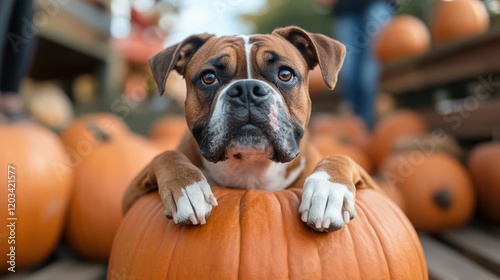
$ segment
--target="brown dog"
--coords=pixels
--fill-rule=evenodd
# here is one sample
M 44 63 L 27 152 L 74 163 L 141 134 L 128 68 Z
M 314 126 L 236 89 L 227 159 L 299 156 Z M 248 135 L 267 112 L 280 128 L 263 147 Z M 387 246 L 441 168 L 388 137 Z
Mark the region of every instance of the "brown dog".
M 166 78 L 171 70 L 175 70 L 185 78 L 187 87 L 185 113 L 190 132 L 185 137 L 177 151 L 168 151 L 156 157 L 134 180 L 125 195 L 123 208 L 125 213 L 139 196 L 158 189 L 164 205 L 165 215 L 176 222 L 190 224 L 204 224 L 212 209 L 217 203 L 209 185 L 215 185 L 249 189 L 275 190 L 293 187 L 304 187 L 300 209 L 301 219 L 316 231 L 338 230 L 355 216 L 355 189 L 362 187 L 376 187 L 367 173 L 351 159 L 343 156 L 329 157 L 320 161 L 319 155 L 308 143 L 305 131 L 310 117 L 311 105 L 308 89 L 308 72 L 319 64 L 325 83 L 333 89 L 345 55 L 345 47 L 340 43 L 323 35 L 309 33 L 297 27 L 285 27 L 264 35 L 216 37 L 208 34 L 193 35 L 180 43 L 164 50 L 150 59 L 150 67 L 159 89 L 163 94 Z

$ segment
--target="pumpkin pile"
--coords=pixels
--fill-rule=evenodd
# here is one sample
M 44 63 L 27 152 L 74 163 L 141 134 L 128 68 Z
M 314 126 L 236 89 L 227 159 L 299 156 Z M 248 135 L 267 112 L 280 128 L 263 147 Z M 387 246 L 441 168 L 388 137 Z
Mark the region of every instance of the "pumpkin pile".
M 433 44 L 441 45 L 469 39 L 482 34 L 488 31 L 490 23 L 489 15 L 485 5 L 484 1 L 474 0 L 437 0 L 433 8 L 428 21 L 429 29 L 422 20 L 411 15 L 405 14 L 394 16 L 384 28 L 380 32 L 374 40 L 374 53 L 382 64 L 389 64 L 424 54 L 429 51 L 431 44 L 431 36 Z
M 490 221 L 500 223 L 500 142 L 478 144 L 470 153 L 465 168 L 460 161 L 464 154 L 450 136 L 429 131 L 422 117 L 416 111 L 400 110 L 382 115 L 371 134 L 361 119 L 353 115 L 319 115 L 311 120 L 311 141 L 323 156 L 344 154 L 350 156 L 369 172 L 375 173 L 375 179 L 388 196 L 366 189 L 358 190 L 356 206 L 357 217 L 344 229 L 326 234 L 313 231 L 301 222 L 297 210 L 300 204 L 301 188 L 271 192 L 212 187 L 218 202 L 205 226 L 179 226 L 164 217 L 161 201 L 156 192 L 141 197 L 123 218 L 121 205 L 123 195 L 133 177 L 162 150 L 175 149 L 187 128 L 184 118 L 169 116 L 158 120 L 150 130 L 150 140 L 134 134 L 120 118 L 108 113 L 91 114 L 80 117 L 62 131 L 59 138 L 45 128 L 32 124 L 0 125 L 0 165 L 6 170 L 11 163 L 15 168 L 17 189 L 15 215 L 24 219 L 16 227 L 16 249 L 16 269 L 29 268 L 41 263 L 51 254 L 62 234 L 69 246 L 86 260 L 109 261 L 108 278 L 113 279 L 132 277 L 139 279 L 193 279 L 209 277 L 215 279 L 235 278 L 248 279 L 318 279 L 325 275 L 340 279 L 427 279 L 427 270 L 421 246 L 414 229 L 433 233 L 462 226 L 469 221 L 477 205 L 480 214 Z M 2 254 L 0 267 L 5 271 L 9 265 L 7 254 Z M 0 209 L 0 220 L 10 217 L 7 208 Z M 0 251 L 7 252 L 11 245 L 0 241 Z M 9 188 L 0 188 L 0 197 L 8 197 Z M 9 235 L 9 227 L 0 228 L 0 237 Z M 8 186 L 7 176 L 0 176 L 0 185 Z
M 479 211 L 482 216 L 493 222 L 500 223 L 500 142 L 491 142 L 487 143 L 483 143 L 475 147 L 470 153 L 467 166 L 476 188 L 478 201 Z
M 162 151 L 171 150 L 175 150 L 181 141 L 188 128 L 185 118 L 181 116 L 165 116 L 158 119 L 154 122 L 149 130 L 148 136 Z
M 365 147 L 368 139 L 368 128 L 361 118 L 351 113 L 345 113 L 338 115 L 322 114 L 314 116 L 311 121 L 309 126 L 310 136 L 310 141 L 316 148 L 323 157 L 334 155 L 346 155 L 351 157 L 369 173 L 373 172 L 373 165 L 371 160 L 365 151 Z
M 418 113 L 405 109 L 403 110 L 398 110 L 387 114 L 376 123 L 372 133 L 370 136 L 368 146 L 368 153 L 372 161 L 376 166 L 380 166 L 384 160 L 391 152 L 396 143 L 404 139 L 410 139 L 427 134 L 428 130 L 427 126 L 423 118 Z
M 374 190 L 367 189 L 358 191 L 356 208 L 357 216 L 347 227 L 336 232 L 320 233 L 310 229 L 301 221 L 297 210 L 300 203 L 301 189 L 294 189 L 272 192 L 212 187 L 219 204 L 213 210 L 206 224 L 202 226 L 181 226 L 163 217 L 163 207 L 158 194 L 154 193 L 141 197 L 126 215 L 115 238 L 108 268 L 108 279 L 124 279 L 129 276 L 138 279 L 320 279 L 427 279 L 427 269 L 421 245 L 412 226 L 400 209 Z
M 371 133 L 351 119 L 341 116 L 325 115 L 313 116 L 310 128 L 311 142 L 323 156 L 339 154 L 348 155 L 371 173 L 390 199 L 402 209 L 416 228 L 426 232 L 434 233 L 463 226 L 472 218 L 477 206 L 480 214 L 489 221 L 500 222 L 500 181 L 498 164 L 494 161 L 500 159 L 500 143 L 496 142 L 479 145 L 469 154 L 467 168 L 463 164 L 466 158 L 464 152 L 454 138 L 440 129 L 434 129 L 430 133 L 422 116 L 416 111 L 404 109 L 383 114 L 376 123 Z
M 87 259 L 99 261 L 107 261 L 115 234 L 122 220 L 122 199 L 125 191 L 129 184 L 138 172 L 145 166 L 160 152 L 156 146 L 146 139 L 130 132 L 122 120 L 111 114 L 101 113 L 82 116 L 62 132 L 61 137 L 73 157 L 74 181 L 65 233 L 65 239 L 72 249 Z
M 46 128 L 33 124 L 0 124 L 0 138 L 2 142 L 0 146 L 0 167 L 2 171 L 0 178 L 0 198 L 2 199 L 0 211 L 0 219 L 4 224 L 0 228 L 0 271 L 5 272 L 13 265 L 9 262 L 15 259 L 13 264 L 16 272 L 21 269 L 35 266 L 48 258 L 56 246 L 61 235 L 67 211 L 71 187 L 72 170 L 66 157 L 63 145 L 56 135 Z M 12 217 L 17 220 L 7 220 Z M 11 246 L 16 247 L 11 251 Z

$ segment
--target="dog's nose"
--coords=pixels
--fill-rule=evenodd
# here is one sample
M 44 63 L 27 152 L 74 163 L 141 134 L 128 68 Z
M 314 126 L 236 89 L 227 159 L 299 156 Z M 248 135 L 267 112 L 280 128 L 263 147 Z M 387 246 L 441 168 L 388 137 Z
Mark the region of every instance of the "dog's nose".
M 261 82 L 249 80 L 242 80 L 234 83 L 228 88 L 227 95 L 232 98 L 230 99 L 234 102 L 238 104 L 243 105 L 250 103 L 257 105 L 261 102 L 266 100 L 269 94 L 269 89 Z

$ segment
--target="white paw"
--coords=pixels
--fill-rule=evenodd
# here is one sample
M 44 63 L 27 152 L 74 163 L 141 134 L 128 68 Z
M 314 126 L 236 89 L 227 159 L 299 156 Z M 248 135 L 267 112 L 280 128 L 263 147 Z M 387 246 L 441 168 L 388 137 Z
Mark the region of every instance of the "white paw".
M 215 197 L 212 193 L 210 186 L 207 181 L 203 180 L 183 188 L 181 196 L 176 199 L 175 198 L 176 210 L 171 213 L 175 223 L 190 224 L 196 225 L 201 224 L 205 224 L 207 219 L 211 212 L 213 206 L 217 206 L 217 202 Z
M 348 187 L 342 184 L 330 182 L 330 177 L 325 171 L 317 171 L 308 176 L 305 180 L 301 204 L 299 210 L 302 221 L 307 223 L 309 227 L 315 230 L 325 232 L 331 231 L 339 229 L 349 222 L 355 215 L 355 195 Z

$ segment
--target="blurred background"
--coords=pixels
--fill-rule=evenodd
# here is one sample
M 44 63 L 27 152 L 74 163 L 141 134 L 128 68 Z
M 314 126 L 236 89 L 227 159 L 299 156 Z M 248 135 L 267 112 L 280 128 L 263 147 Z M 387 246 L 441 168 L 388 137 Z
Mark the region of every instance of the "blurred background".
M 323 155 L 348 154 L 370 173 L 407 216 L 419 232 L 432 279 L 500 279 L 500 0 L 401 0 L 393 1 L 289 0 L 44 0 L 24 1 L 0 0 L 0 28 L 3 19 L 17 19 L 17 30 L 2 29 L 5 45 L 13 49 L 15 56 L 3 48 L 0 105 L 0 164 L 14 164 L 26 172 L 17 180 L 26 187 L 16 190 L 20 205 L 17 214 L 32 219 L 17 228 L 19 243 L 25 245 L 17 250 L 19 275 L 3 274 L 9 264 L 7 238 L 11 234 L 0 226 L 0 279 L 106 279 L 136 279 L 119 267 L 107 268 L 114 237 L 122 221 L 121 204 L 123 193 L 134 176 L 158 153 L 176 147 L 187 128 L 183 118 L 185 87 L 183 78 L 174 72 L 169 75 L 164 96 L 160 96 L 147 67 L 147 60 L 156 53 L 194 33 L 212 33 L 218 35 L 268 33 L 279 27 L 293 25 L 340 40 L 347 46 L 348 54 L 337 86 L 333 91 L 327 88 L 318 68 L 310 72 L 309 86 L 313 112 L 310 124 L 311 141 Z M 17 64 L 22 65 L 19 87 L 8 90 L 2 88 L 11 81 Z M 12 3 L 22 2 L 34 9 L 21 15 Z M 20 52 L 28 53 L 23 61 L 12 60 Z M 7 190 L 1 188 L 0 199 L 7 197 Z M 8 214 L 1 209 L 0 220 L 4 221 Z M 0 186 L 7 185 L 7 179 L 0 176 Z M 366 3 L 382 4 L 378 10 Z
M 255 1 L 219 0 L 212 3 L 203 1 L 148 0 L 80 1 L 76 0 L 44 1 L 35 1 L 35 12 L 32 26 L 26 26 L 27 32 L 35 32 L 36 45 L 30 69 L 22 91 L 28 100 L 37 98 L 35 92 L 46 87 L 50 84 L 60 90 L 70 102 L 73 115 L 96 111 L 108 111 L 120 115 L 136 132 L 145 133 L 149 123 L 160 114 L 180 112 L 184 95 L 182 83 L 177 77 L 172 77 L 167 85 L 167 97 L 159 97 L 146 68 L 147 59 L 166 46 L 177 43 L 190 34 L 206 32 L 219 35 L 267 33 L 280 26 L 297 25 L 307 30 L 333 36 L 335 32 L 335 16 L 328 7 L 322 6 L 315 1 L 259 0 Z M 396 97 L 398 105 L 409 107 L 423 107 L 446 103 L 445 101 L 464 97 L 468 92 L 455 93 L 457 87 L 467 88 L 464 83 L 473 82 L 480 73 L 468 73 L 468 75 L 421 83 L 416 80 L 417 86 L 403 82 L 396 86 L 394 74 L 411 67 L 390 68 L 382 78 L 381 91 Z M 395 6 L 395 13 L 413 15 L 429 26 L 436 0 L 420 1 L 402 1 Z M 319 100 L 313 107 L 315 111 L 331 111 L 340 92 L 341 84 L 337 93 L 333 93 L 316 88 L 312 97 Z M 495 27 L 500 16 L 500 1 L 488 0 L 485 5 L 491 18 L 491 30 Z M 51 112 L 55 107 L 62 111 L 62 99 L 58 104 L 55 100 L 46 110 Z M 63 127 L 68 121 L 52 119 L 50 125 Z M 418 48 L 418 39 L 405 49 Z M 429 52 L 438 46 L 432 45 L 425 48 Z M 53 118 L 50 116 L 40 116 L 40 118 Z

